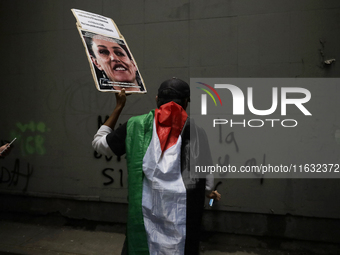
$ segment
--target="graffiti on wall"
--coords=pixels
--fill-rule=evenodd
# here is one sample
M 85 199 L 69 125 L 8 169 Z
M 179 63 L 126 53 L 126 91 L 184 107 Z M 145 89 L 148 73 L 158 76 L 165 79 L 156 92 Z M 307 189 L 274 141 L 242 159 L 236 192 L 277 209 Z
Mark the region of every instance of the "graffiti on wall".
M 13 166 L 12 168 L 3 166 L 1 167 L 0 178 L 0 184 L 8 185 L 6 186 L 9 187 L 19 187 L 17 188 L 23 187 L 21 191 L 25 192 L 27 191 L 30 179 L 33 173 L 33 166 L 28 163 L 26 164 L 20 161 L 20 159 L 15 159 Z
M 228 144 L 233 145 L 234 149 L 238 154 L 240 150 L 240 149 L 236 139 L 236 135 L 233 131 L 227 134 L 227 135 L 223 140 L 223 132 L 221 126 L 219 128 L 219 142 L 220 144 L 224 143 Z M 219 165 L 223 166 L 227 166 L 230 165 L 230 158 L 229 154 L 225 154 L 222 162 L 222 158 L 223 157 L 219 156 L 217 161 Z M 259 160 L 253 157 L 250 158 L 245 160 L 244 166 L 254 166 L 258 165 Z M 260 177 L 260 183 L 263 184 L 264 178 L 263 180 L 264 175 L 260 173 L 255 173 L 254 171 L 254 175 L 256 175 L 256 177 Z M 265 166 L 266 158 L 266 154 L 263 154 L 263 156 L 261 164 Z M 227 172 L 223 173 L 219 173 L 220 177 L 225 177 L 227 174 Z
M 10 132 L 11 139 L 18 138 L 14 145 L 20 147 L 21 154 L 24 156 L 31 155 L 46 155 L 45 138 L 45 133 L 51 131 L 44 122 L 39 122 L 31 121 L 27 123 L 16 122 L 14 129 Z
M 120 169 L 116 172 L 114 168 L 106 168 L 101 171 L 102 175 L 106 178 L 106 181 L 102 184 L 105 186 L 111 185 L 118 181 L 119 181 L 119 186 L 122 187 L 123 187 L 123 171 L 124 170 Z M 111 162 L 114 158 L 113 156 L 110 157 L 104 156 L 95 151 L 94 152 L 94 157 L 97 159 L 104 159 L 108 162 Z M 98 128 L 99 129 L 101 125 L 103 125 L 105 122 L 109 117 L 110 116 L 105 116 L 104 122 L 101 116 L 98 116 L 97 120 Z M 117 156 L 118 157 L 115 157 L 118 162 L 122 161 L 121 160 L 121 157 Z M 118 176 L 116 177 L 117 174 L 114 173 L 118 172 Z

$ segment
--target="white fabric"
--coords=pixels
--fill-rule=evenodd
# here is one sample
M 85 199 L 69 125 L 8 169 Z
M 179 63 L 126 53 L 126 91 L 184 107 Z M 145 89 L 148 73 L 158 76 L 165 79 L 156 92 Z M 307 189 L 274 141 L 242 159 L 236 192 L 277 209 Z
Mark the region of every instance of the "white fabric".
M 144 223 L 148 238 L 149 251 L 151 255 L 177 255 L 184 254 L 186 231 L 186 191 L 181 174 L 181 136 L 179 136 L 177 143 L 168 149 L 162 154 L 160 143 L 156 130 L 155 121 L 154 123 L 152 139 L 143 160 L 143 169 L 145 176 L 143 182 L 143 191 L 142 206 L 144 219 Z
M 94 140 L 92 141 L 92 145 L 94 149 L 94 150 L 101 154 L 108 156 L 113 156 L 113 153 L 108 144 L 106 140 L 106 136 L 112 132 L 113 130 L 109 127 L 105 125 L 102 125 L 97 132 L 94 137 Z
M 206 188 L 205 186 L 206 191 L 209 191 L 209 193 L 213 190 L 214 186 L 214 178 L 213 174 L 208 174 L 206 177 Z

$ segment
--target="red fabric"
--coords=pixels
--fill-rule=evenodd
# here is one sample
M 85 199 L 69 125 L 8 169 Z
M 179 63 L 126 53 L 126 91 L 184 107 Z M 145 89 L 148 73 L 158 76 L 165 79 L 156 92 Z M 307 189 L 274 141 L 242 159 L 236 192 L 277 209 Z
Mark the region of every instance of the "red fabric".
M 157 134 L 160 141 L 162 152 L 163 152 L 175 144 L 176 144 L 183 127 L 188 116 L 184 109 L 179 105 L 171 101 L 171 102 L 163 105 L 158 109 L 155 110 L 155 114 L 156 128 Z

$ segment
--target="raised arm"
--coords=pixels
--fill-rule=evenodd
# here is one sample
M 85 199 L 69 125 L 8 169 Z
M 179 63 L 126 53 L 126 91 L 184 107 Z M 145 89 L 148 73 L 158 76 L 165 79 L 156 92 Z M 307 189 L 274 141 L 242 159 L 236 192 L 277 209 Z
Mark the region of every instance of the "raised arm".
M 99 153 L 108 156 L 112 156 L 113 152 L 110 148 L 105 137 L 113 131 L 115 127 L 119 117 L 124 107 L 126 102 L 126 98 L 125 89 L 122 89 L 120 93 L 116 94 L 115 93 L 116 99 L 116 106 L 112 113 L 108 119 L 99 129 L 95 135 L 93 140 L 92 143 L 93 148 Z
M 126 98 L 125 89 L 123 88 L 120 93 L 116 94 L 116 106 L 114 110 L 108 119 L 104 124 L 105 125 L 109 127 L 113 130 L 114 130 L 115 126 L 120 115 L 124 107 L 126 102 Z

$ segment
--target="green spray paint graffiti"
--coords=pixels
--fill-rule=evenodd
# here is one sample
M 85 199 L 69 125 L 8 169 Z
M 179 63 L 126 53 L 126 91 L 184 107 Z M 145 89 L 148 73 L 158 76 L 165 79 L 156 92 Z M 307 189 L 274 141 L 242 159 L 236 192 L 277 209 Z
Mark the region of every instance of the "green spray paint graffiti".
M 21 152 L 23 156 L 27 155 L 31 155 L 35 154 L 42 155 L 46 154 L 45 142 L 45 138 L 44 134 L 50 130 L 44 122 L 37 122 L 31 121 L 25 125 L 20 122 L 16 123 L 16 129 L 11 131 L 10 135 L 12 139 L 16 137 L 18 141 L 16 144 L 20 143 Z

